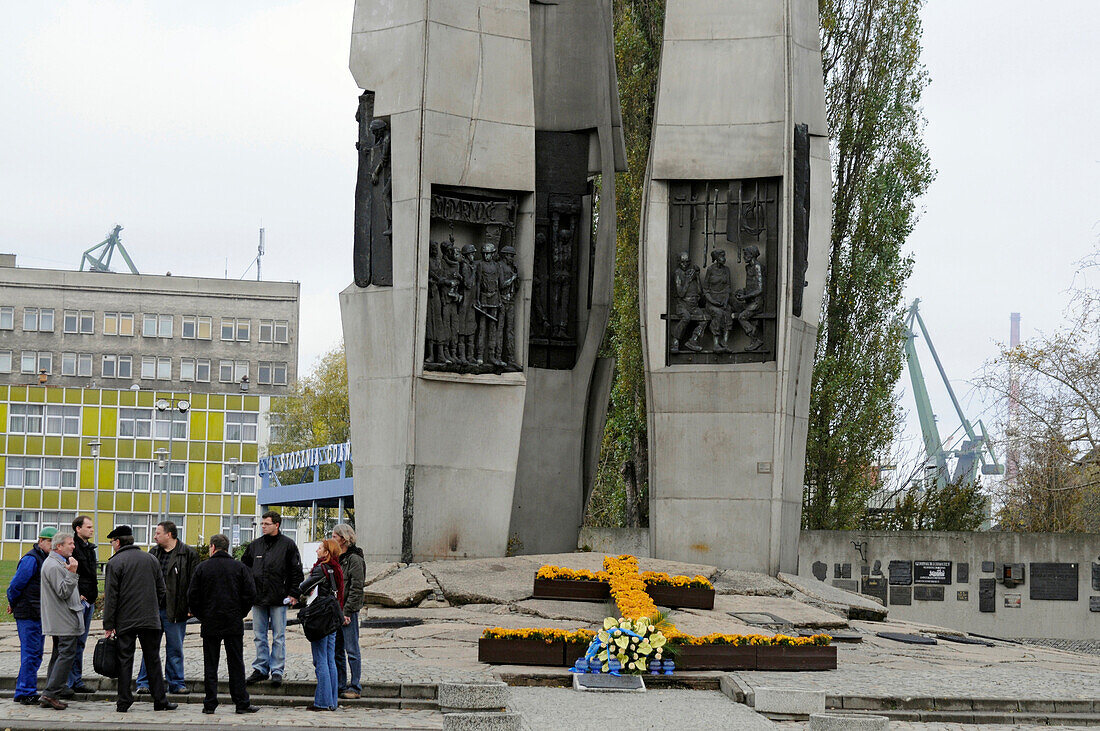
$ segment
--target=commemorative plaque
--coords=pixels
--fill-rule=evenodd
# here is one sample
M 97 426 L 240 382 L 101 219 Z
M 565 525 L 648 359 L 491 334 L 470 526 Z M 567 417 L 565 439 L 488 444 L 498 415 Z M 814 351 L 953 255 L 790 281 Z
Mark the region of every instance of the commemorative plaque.
M 815 561 L 812 565 L 811 570 L 814 577 L 820 581 L 824 581 L 827 577 L 827 564 L 820 561 Z
M 1089 607 L 1089 612 L 1100 612 L 1100 596 L 1090 596 Z
M 943 586 L 916 585 L 913 589 L 913 599 L 920 601 L 944 601 L 945 593 Z
M 889 578 L 890 585 L 911 585 L 913 582 L 913 562 L 907 561 L 894 560 L 889 562 L 888 568 Z
M 1036 563 L 1032 562 L 1030 566 L 1031 578 L 1029 598 L 1033 600 L 1072 601 L 1078 601 L 1078 563 Z
M 1004 594 L 1004 605 L 1006 608 L 1019 609 L 1022 607 L 1022 594 Z
M 835 579 L 832 581 L 832 585 L 837 588 L 854 593 L 859 593 L 859 581 L 852 579 L 845 579 Z
M 952 584 L 951 575 L 952 561 L 913 561 L 913 580 L 915 584 L 938 585 L 948 585 Z
M 912 587 L 908 586 L 889 586 L 890 605 L 912 605 Z
M 961 590 L 956 592 L 957 601 L 968 601 L 969 597 L 969 590 Z
M 969 563 L 963 562 L 956 563 L 956 582 L 962 584 L 969 583 Z
M 846 579 L 852 579 L 852 563 L 845 563 L 841 565 L 841 578 Z
M 841 563 L 834 563 L 834 578 L 838 579 L 843 578 L 843 572 Z
M 1093 591 L 1100 591 L 1100 564 L 1094 562 L 1091 566 L 1092 585 Z
M 996 579 L 989 579 L 983 578 L 979 580 L 979 611 L 983 613 L 994 613 L 996 609 L 995 601 Z
M 870 577 L 863 577 L 861 581 L 861 593 L 870 596 L 878 598 L 885 606 L 887 603 L 887 580 L 883 577 L 868 576 Z
M 984 573 L 991 573 L 995 572 L 995 562 L 991 561 L 983 561 L 981 564 L 981 571 Z

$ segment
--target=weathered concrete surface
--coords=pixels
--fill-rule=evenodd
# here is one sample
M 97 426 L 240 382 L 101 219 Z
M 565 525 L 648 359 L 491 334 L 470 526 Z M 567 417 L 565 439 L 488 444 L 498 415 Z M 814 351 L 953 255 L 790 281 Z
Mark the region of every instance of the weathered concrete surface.
M 877 716 L 835 713 L 815 713 L 810 716 L 809 723 L 809 731 L 888 731 L 891 727 L 890 719 L 884 716 Z
M 736 612 L 767 612 L 787 620 L 792 626 L 810 629 L 818 629 L 839 628 L 849 626 L 846 619 L 791 598 L 759 596 L 717 595 L 715 599 L 714 611 L 723 613 Z
M 609 603 L 527 599 L 513 605 L 518 612 L 551 619 L 579 621 L 589 623 L 602 623 L 603 619 L 615 612 L 610 608 Z
M 796 570 L 810 386 L 817 325 L 827 263 L 831 188 L 815 1 L 731 2 L 724 0 L 671 0 L 667 5 L 648 179 L 644 191 L 640 288 L 642 337 L 646 371 L 650 470 L 651 554 L 658 556 L 768 573 Z M 669 186 L 672 181 L 749 179 L 783 177 L 784 221 L 791 215 L 794 129 L 799 123 L 810 126 L 811 195 L 809 253 L 802 316 L 792 314 L 794 287 L 792 226 L 781 225 L 777 261 L 766 264 L 776 283 L 776 352 L 772 362 L 734 365 L 671 365 L 667 364 L 669 295 Z
M 440 708 L 446 712 L 450 710 L 491 710 L 502 711 L 507 704 L 508 688 L 506 684 L 502 682 L 492 683 L 443 683 L 439 685 L 437 698 Z
M 367 562 L 365 568 L 364 585 L 369 585 L 394 573 L 406 565 L 395 562 Z
M 797 688 L 763 687 L 756 687 L 754 691 L 754 699 L 753 708 L 760 713 L 766 713 L 796 715 L 807 715 L 825 710 L 825 693 L 821 691 L 806 690 Z
M 890 561 L 936 560 L 951 561 L 951 584 L 944 587 L 944 601 L 921 601 L 914 598 L 910 605 L 889 605 L 890 617 L 922 622 L 999 637 L 1080 639 L 1100 637 L 1100 612 L 1089 612 L 1090 598 L 1100 593 L 1092 584 L 1093 567 L 1100 561 L 1100 535 L 993 532 L 940 532 L 804 531 L 802 535 L 800 575 L 805 582 L 820 584 L 810 575 L 814 561 L 826 562 L 832 575 L 833 563 L 853 563 L 853 575 L 858 576 L 860 555 L 852 548 L 852 542 L 866 543 L 866 563 L 881 562 L 882 571 L 888 574 Z M 1076 601 L 1044 601 L 1031 598 L 1037 585 L 1031 563 L 1063 563 L 1077 567 Z M 995 578 L 995 573 L 983 571 L 982 562 L 1024 564 L 1025 582 L 1013 588 L 995 584 L 994 612 L 979 612 L 979 580 Z M 1009 608 L 1004 604 L 1006 595 L 1021 595 L 1020 608 Z M 959 582 L 960 563 L 966 563 L 965 581 Z
M 793 594 L 792 588 L 777 579 L 765 574 L 729 569 L 720 570 L 711 580 L 717 594 L 729 594 L 784 597 Z
M 855 619 L 882 620 L 888 615 L 888 610 L 873 598 L 845 591 L 810 577 L 779 573 L 778 580 L 811 598 L 821 602 L 827 607 L 831 607 L 843 612 L 844 616 Z
M 366 603 L 374 603 L 392 607 L 410 607 L 416 605 L 426 596 L 431 593 L 432 589 L 419 568 L 410 567 L 401 570 L 390 576 L 367 586 L 364 591 L 364 595 Z
M 619 528 L 589 527 L 581 527 L 577 548 L 583 551 L 589 551 L 614 555 L 628 554 L 640 557 L 650 557 L 649 532 L 648 527 L 636 528 Z

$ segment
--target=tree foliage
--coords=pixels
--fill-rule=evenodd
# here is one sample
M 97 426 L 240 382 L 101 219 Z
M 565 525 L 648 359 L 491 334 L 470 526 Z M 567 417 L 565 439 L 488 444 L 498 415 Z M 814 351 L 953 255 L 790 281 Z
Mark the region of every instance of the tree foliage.
M 1050 334 L 1043 334 L 1014 348 L 1007 348 L 987 366 L 979 384 L 1000 398 L 1006 417 L 1003 424 L 1003 445 L 1009 456 L 1009 471 L 1000 487 L 998 515 L 1002 529 L 1051 532 L 1100 531 L 1100 290 L 1083 286 L 1074 288 L 1065 326 Z M 1099 253 L 1086 263 L 1082 275 L 1097 268 Z M 1008 406 L 1014 397 L 1016 407 L 1010 412 Z
M 916 202 L 935 176 L 922 137 L 924 123 L 919 100 L 929 78 L 920 61 L 922 0 L 820 0 L 827 113 L 832 139 L 833 173 L 833 215 L 828 273 L 812 383 L 803 525 L 815 529 L 856 528 L 875 489 L 875 464 L 893 441 L 900 420 L 895 386 L 903 370 L 902 292 L 912 264 L 902 249 L 918 218 Z
M 985 521 L 988 499 L 980 483 L 949 484 L 943 487 L 913 485 L 898 498 L 893 508 L 865 521 L 863 527 L 878 530 L 974 531 Z
M 615 357 L 616 366 L 610 404 L 595 487 L 586 510 L 586 522 L 593 525 L 638 526 L 648 523 L 648 450 L 643 357 L 640 330 L 638 284 L 638 250 L 642 200 L 650 142 L 664 22 L 664 0 L 614 0 L 615 51 L 629 172 L 617 175 L 617 241 L 613 303 L 603 354 Z

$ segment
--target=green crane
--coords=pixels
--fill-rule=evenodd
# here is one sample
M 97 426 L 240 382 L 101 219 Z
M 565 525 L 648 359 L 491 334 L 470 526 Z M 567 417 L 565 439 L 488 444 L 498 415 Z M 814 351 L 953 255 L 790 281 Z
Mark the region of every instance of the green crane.
M 83 271 L 86 263 L 89 271 L 110 272 L 110 265 L 115 249 L 119 252 L 132 274 L 139 273 L 121 242 L 119 234 L 123 227 L 116 224 L 105 240 L 83 252 L 80 270 Z
M 979 466 L 983 475 L 1003 475 L 1005 471 L 993 451 L 991 440 L 983 422 L 978 419 L 978 432 L 964 413 L 948 378 L 919 311 L 919 300 L 915 299 L 905 319 L 906 338 L 905 349 L 913 392 L 916 403 L 928 465 L 934 472 L 936 487 L 942 488 L 949 484 L 975 483 Z M 918 328 L 927 345 L 967 437 L 956 450 L 946 448 L 940 436 L 916 348 L 917 331 L 914 326 Z M 954 473 L 949 472 L 948 459 L 956 458 Z

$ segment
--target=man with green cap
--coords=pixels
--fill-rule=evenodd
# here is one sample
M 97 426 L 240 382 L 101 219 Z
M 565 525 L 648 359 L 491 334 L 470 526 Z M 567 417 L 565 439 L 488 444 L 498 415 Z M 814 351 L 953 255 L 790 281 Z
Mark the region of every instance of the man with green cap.
M 15 617 L 20 641 L 21 660 L 13 701 L 27 705 L 36 703 L 40 700 L 37 688 L 37 675 L 42 661 L 44 641 L 41 620 L 41 568 L 52 547 L 52 539 L 57 532 L 57 528 L 44 528 L 40 531 L 36 545 L 21 558 L 7 590 L 8 612 Z

